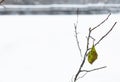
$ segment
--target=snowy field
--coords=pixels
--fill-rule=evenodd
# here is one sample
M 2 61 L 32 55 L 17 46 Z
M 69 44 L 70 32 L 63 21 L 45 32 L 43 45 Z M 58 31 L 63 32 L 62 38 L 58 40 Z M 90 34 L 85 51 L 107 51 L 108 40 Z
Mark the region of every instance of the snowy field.
M 76 15 L 41 15 L 33 16 L 35 15 L 17 16 L 19 15 L 13 16 L 9 16 L 5 15 L 7 16 L 0 16 L 0 82 L 71 82 L 71 79 L 73 75 L 75 75 L 79 67 L 81 60 L 77 46 L 74 34 L 74 24 L 76 21 Z M 84 69 L 90 69 L 103 66 L 107 66 L 107 68 L 96 71 L 89 73 L 83 78 L 79 79 L 78 82 L 120 82 L 120 63 L 119 65 L 120 59 L 119 49 L 120 45 L 120 14 L 112 14 L 108 20 L 98 29 L 93 33 L 93 35 L 96 39 L 97 40 L 108 31 L 111 27 L 116 21 L 118 22 L 114 29 L 112 31 L 96 48 L 96 49 L 98 53 L 98 59 L 91 66 L 86 60 L 86 63 Z M 103 15 L 79 15 L 79 23 L 78 27 L 79 31 L 79 39 L 83 54 L 85 50 L 86 38 L 88 32 L 88 28 L 96 26 L 98 24 L 107 17 L 107 14 Z

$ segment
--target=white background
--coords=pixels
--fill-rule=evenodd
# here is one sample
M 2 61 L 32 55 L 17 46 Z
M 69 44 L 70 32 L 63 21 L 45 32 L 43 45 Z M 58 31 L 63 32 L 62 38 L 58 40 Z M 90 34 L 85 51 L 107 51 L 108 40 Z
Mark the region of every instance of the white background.
M 76 43 L 74 29 L 74 24 L 76 21 L 76 15 L 69 15 L 71 16 L 63 15 L 49 15 L 32 16 L 26 15 L 28 16 L 0 16 L 0 82 L 71 82 L 71 78 L 75 75 L 79 67 L 81 60 L 78 49 Z M 119 65 L 120 59 L 120 53 L 119 49 L 120 43 L 120 15 L 118 14 L 112 14 L 109 19 L 109 20 L 104 23 L 100 28 L 95 30 L 92 35 L 96 38 L 96 41 L 109 30 L 116 20 L 118 22 L 114 29 L 112 31 L 105 39 L 101 41 L 101 43 L 97 45 L 96 49 L 98 54 L 98 59 L 91 66 L 86 60 L 86 63 L 84 67 L 84 69 L 91 69 L 103 66 L 107 66 L 107 68 L 96 71 L 89 73 L 84 77 L 79 79 L 78 82 L 120 82 L 120 63 Z M 79 39 L 82 51 L 83 55 L 85 50 L 86 44 L 86 38 L 88 31 L 89 27 L 94 27 L 107 17 L 107 15 L 80 15 L 79 18 L 79 23 L 78 27 L 79 35 Z

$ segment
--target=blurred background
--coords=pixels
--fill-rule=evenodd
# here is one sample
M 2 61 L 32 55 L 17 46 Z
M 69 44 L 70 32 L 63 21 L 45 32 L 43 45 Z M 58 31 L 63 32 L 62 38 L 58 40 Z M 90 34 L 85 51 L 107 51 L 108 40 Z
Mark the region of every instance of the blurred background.
M 115 13 L 119 13 L 120 9 L 120 4 L 119 6 L 120 0 L 5 0 L 2 4 L 1 2 L 0 10 L 0 14 L 47 14 L 51 15 L 58 14 L 76 14 L 76 9 L 79 8 L 79 14 L 105 14 L 110 12 Z
M 86 4 L 90 3 L 94 4 L 99 3 L 114 4 L 116 4 L 120 3 L 120 0 L 5 0 L 6 5 L 7 4 L 10 4 L 17 5 L 15 4 L 20 5 L 40 5 L 45 4 L 43 5 L 48 4 Z

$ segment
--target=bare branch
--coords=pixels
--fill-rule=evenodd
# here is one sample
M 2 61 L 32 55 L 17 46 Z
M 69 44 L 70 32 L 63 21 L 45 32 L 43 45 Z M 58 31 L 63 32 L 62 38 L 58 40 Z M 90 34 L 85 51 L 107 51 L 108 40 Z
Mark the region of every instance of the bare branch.
M 77 9 L 77 20 L 75 25 L 74 23 L 75 32 L 75 36 L 77 44 L 80 54 L 80 55 L 82 59 L 82 52 L 79 44 L 78 35 L 77 29 L 78 21 L 78 15 L 79 9 Z
M 95 39 L 95 38 L 91 36 L 92 31 L 99 27 L 101 25 L 106 21 L 107 21 L 109 17 L 111 14 L 111 12 L 107 17 L 106 19 L 105 19 L 99 24 L 93 28 L 89 28 L 89 32 L 87 37 L 87 41 L 86 50 L 84 54 L 83 59 L 80 65 L 79 69 L 76 74 L 74 78 L 74 81 L 72 82 L 76 82 L 79 78 L 82 78 L 80 77 L 78 77 L 81 72 L 86 72 L 82 77 L 83 77 L 89 72 L 90 72 L 101 69 L 106 68 L 106 66 L 100 67 L 101 68 L 97 68 L 90 70 L 82 70 L 83 66 L 85 63 L 85 61 L 88 55 L 88 51 L 92 48 L 89 48 L 89 42 L 90 38 L 92 38 L 94 43 Z M 77 28 L 78 20 L 78 9 L 77 11 L 77 21 L 75 25 L 74 23 L 75 33 L 75 34 L 77 45 L 81 55 L 82 55 L 79 43 L 78 36 Z M 103 38 L 105 38 L 112 30 L 115 26 L 117 22 L 115 22 L 111 29 L 103 36 L 102 35 L 102 39 L 101 37 L 100 39 L 95 45 L 95 47 L 98 43 L 99 45 L 99 42 L 103 40 Z
M 95 38 L 91 37 L 93 36 L 90 36 L 91 40 L 92 38 L 94 42 L 95 40 Z
M 87 56 L 87 54 L 89 47 L 89 40 L 91 36 L 91 32 L 92 32 L 91 28 L 89 28 L 89 31 L 87 39 L 87 45 L 86 49 L 85 56 Z
M 78 26 L 74 25 L 75 29 L 75 36 L 77 44 L 80 54 L 80 55 L 82 59 L 82 54 L 81 49 L 79 43 L 78 36 L 77 27 Z
M 102 67 L 101 67 L 89 70 L 81 70 L 81 72 L 90 72 L 94 71 L 105 68 L 108 66 L 104 66 Z
M 77 80 L 84 77 L 88 72 L 87 72 L 81 76 L 77 78 Z
M 108 66 L 104 66 L 102 67 L 97 68 L 90 70 L 81 70 L 81 72 L 87 72 L 85 74 L 80 77 L 77 78 L 77 80 L 84 77 L 88 72 L 90 72 L 94 71 L 105 68 Z
M 99 24 L 90 30 L 93 30 L 100 26 L 101 25 L 106 21 L 107 21 L 109 17 L 111 14 L 111 12 L 107 17 L 106 19 L 105 19 Z
M 86 59 L 89 46 L 89 41 L 91 32 L 91 28 L 89 28 L 89 33 L 87 39 L 87 48 L 85 53 L 84 56 L 83 60 L 78 71 L 75 76 L 74 81 L 75 82 L 76 82 L 77 78 L 81 71 L 81 67 L 82 68 L 84 64 Z
M 103 36 L 101 37 L 99 41 L 94 45 L 97 46 L 95 45 L 99 44 L 99 42 L 103 40 L 113 29 L 117 23 L 118 22 L 115 22 L 111 29 Z
M 83 60 L 78 71 L 76 75 L 75 74 L 74 82 L 77 80 L 78 75 L 79 75 L 84 64 L 87 56 L 87 53 L 89 49 L 89 41 L 91 34 L 92 31 L 91 28 L 89 28 L 89 32 L 87 38 L 87 43 L 86 52 L 85 52 Z

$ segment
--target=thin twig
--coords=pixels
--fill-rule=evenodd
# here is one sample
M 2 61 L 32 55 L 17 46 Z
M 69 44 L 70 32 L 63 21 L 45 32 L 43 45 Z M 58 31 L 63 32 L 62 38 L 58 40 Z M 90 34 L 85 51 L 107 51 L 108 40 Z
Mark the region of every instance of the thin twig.
M 95 37 L 94 39 L 91 35 L 90 38 L 94 41 L 95 41 Z
M 77 80 L 84 77 L 88 72 L 87 72 L 81 76 L 77 78 Z
M 80 77 L 77 78 L 77 80 L 80 78 L 82 78 L 89 72 L 95 71 L 101 69 L 106 68 L 108 66 L 104 66 L 102 67 L 97 68 L 90 70 L 81 70 L 81 72 L 87 72 L 85 74 Z
M 84 54 L 83 59 L 80 65 L 79 69 L 76 74 L 74 78 L 74 81 L 72 82 L 76 82 L 80 77 L 78 77 L 81 72 L 85 72 L 87 73 L 83 75 L 83 77 L 89 72 L 90 72 L 101 69 L 106 68 L 106 66 L 98 68 L 97 68 L 90 70 L 81 70 L 83 66 L 85 63 L 86 57 L 87 59 L 89 48 L 90 50 L 89 45 L 89 41 L 91 37 L 93 40 L 95 40 L 94 37 L 91 36 L 92 31 L 99 27 L 101 25 L 106 21 L 107 21 L 109 17 L 111 14 L 111 13 L 106 17 L 108 18 L 106 18 L 99 24 L 93 28 L 89 28 L 89 32 L 87 37 L 87 41 L 86 50 Z M 79 44 L 78 35 L 77 29 L 78 21 L 78 8 L 77 10 L 77 20 L 76 24 L 74 24 L 75 31 L 75 35 L 78 48 L 80 52 L 81 55 L 81 49 Z M 102 40 L 103 40 L 103 38 L 105 38 L 112 30 L 115 26 L 117 22 L 115 22 L 111 29 L 103 36 L 102 37 L 101 39 L 100 37 L 100 40 L 94 45 L 96 45 Z M 93 41 L 93 42 L 94 42 L 95 41 Z
M 86 49 L 85 56 L 87 56 L 87 54 L 89 46 L 89 40 L 91 36 L 91 32 L 92 32 L 91 28 L 89 28 L 89 31 L 87 39 L 87 45 Z
M 110 12 L 109 14 L 106 19 L 105 19 L 100 23 L 96 26 L 91 29 L 92 30 L 96 29 L 98 27 L 104 23 L 106 21 L 107 21 L 111 14 Z
M 108 66 L 104 66 L 102 67 L 101 67 L 89 70 L 81 70 L 81 72 L 90 72 L 94 71 L 105 68 Z
M 82 59 L 82 53 L 79 42 L 78 37 L 77 27 L 78 23 L 78 15 L 79 9 L 77 9 L 77 17 L 76 24 L 74 24 L 75 32 L 75 36 L 77 44 L 80 54 L 80 55 Z
M 77 27 L 74 23 L 75 31 L 75 36 L 77 44 L 80 54 L 80 55 L 82 59 L 82 54 L 81 49 L 79 43 L 78 36 Z
M 115 22 L 112 27 L 105 35 L 101 37 L 95 45 L 95 47 L 98 43 L 99 45 L 99 42 L 103 40 L 113 29 L 117 23 L 118 22 Z
M 75 82 L 76 82 L 77 78 L 81 71 L 81 69 L 83 66 L 85 62 L 87 55 L 89 44 L 89 40 L 91 32 L 91 28 L 89 28 L 89 33 L 87 39 L 87 48 L 82 62 L 78 71 L 75 76 L 74 81 Z

